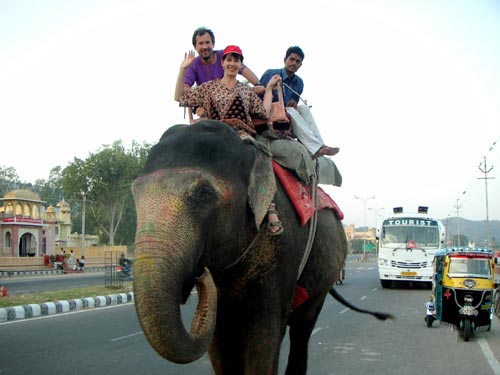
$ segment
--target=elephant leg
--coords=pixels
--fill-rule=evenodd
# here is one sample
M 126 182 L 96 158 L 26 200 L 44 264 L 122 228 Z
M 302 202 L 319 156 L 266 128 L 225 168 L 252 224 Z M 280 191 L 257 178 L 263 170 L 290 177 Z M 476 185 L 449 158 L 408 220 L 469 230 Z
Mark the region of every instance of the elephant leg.
M 297 314 L 291 319 L 289 331 L 290 345 L 287 368 L 286 369 L 285 375 L 307 375 L 308 355 L 308 347 L 310 338 L 323 305 L 324 296 L 318 306 L 317 302 L 312 308 L 309 304 L 309 301 L 298 308 Z
M 247 338 L 245 353 L 245 375 L 260 375 L 262 374 L 277 375 L 278 371 L 280 350 L 281 343 L 286 331 L 286 323 L 276 319 L 274 324 L 269 324 L 269 321 L 266 321 L 265 327 L 256 327 Z
M 253 375 L 277 375 L 278 371 L 280 347 L 283 338 L 286 332 L 286 321 L 277 317 L 273 319 L 267 315 L 259 317 L 257 321 L 255 316 L 249 316 L 242 313 L 234 316 L 239 318 L 230 324 L 231 318 L 225 321 L 222 326 L 218 327 L 209 349 L 209 355 L 216 375 L 232 375 L 236 374 Z

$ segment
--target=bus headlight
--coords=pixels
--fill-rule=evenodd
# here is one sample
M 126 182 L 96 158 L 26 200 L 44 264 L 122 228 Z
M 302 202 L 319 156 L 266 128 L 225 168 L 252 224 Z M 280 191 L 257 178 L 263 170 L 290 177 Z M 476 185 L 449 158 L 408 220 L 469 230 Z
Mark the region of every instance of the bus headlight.
M 390 265 L 388 260 L 386 259 L 379 259 L 379 266 L 388 266 Z

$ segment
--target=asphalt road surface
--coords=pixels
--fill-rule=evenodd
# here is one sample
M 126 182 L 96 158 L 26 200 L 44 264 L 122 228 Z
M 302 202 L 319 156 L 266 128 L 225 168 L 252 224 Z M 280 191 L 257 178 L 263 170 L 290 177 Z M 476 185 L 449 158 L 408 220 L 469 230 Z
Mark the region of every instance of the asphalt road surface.
M 46 276 L 28 277 L 22 277 L 2 278 L 0 281 L 0 285 L 7 287 L 8 293 L 10 295 L 33 293 L 44 291 L 50 291 L 70 289 L 79 287 L 98 286 L 105 286 L 105 279 L 104 272 L 87 272 L 89 273 L 75 274 L 66 274 Z
M 382 289 L 378 280 L 375 262 L 348 263 L 346 280 L 335 288 L 357 306 L 392 313 L 396 319 L 383 322 L 369 316 L 353 312 L 329 297 L 326 302 L 310 342 L 309 375 L 358 374 L 398 374 L 469 374 L 479 375 L 500 374 L 500 321 L 495 317 L 491 332 L 477 332 L 466 344 L 456 330 L 445 324 L 434 323 L 433 328 L 427 328 L 424 321 L 425 308 L 424 304 L 430 293 L 429 289 L 401 285 L 388 289 Z M 11 322 L 0 324 L 0 374 L 107 374 L 141 374 L 156 375 L 175 374 L 184 375 L 213 374 L 207 355 L 192 364 L 184 365 L 172 364 L 158 356 L 150 346 L 143 334 L 136 317 L 133 303 L 110 307 Z M 283 374 L 286 364 L 288 341 L 286 337 L 282 346 L 279 374 Z M 185 320 L 189 321 L 197 301 L 195 294 L 183 311 Z

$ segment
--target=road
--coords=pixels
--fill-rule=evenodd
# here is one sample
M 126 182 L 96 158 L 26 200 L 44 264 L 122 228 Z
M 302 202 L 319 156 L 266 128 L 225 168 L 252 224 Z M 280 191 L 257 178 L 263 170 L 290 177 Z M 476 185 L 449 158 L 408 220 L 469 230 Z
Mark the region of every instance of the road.
M 89 273 L 75 274 L 65 274 L 49 276 L 29 277 L 21 277 L 3 278 L 0 280 L 0 284 L 6 287 L 9 295 L 33 293 L 44 291 L 64 290 L 81 287 L 96 286 L 104 286 L 105 284 L 104 272 L 87 272 Z
M 424 321 L 425 310 L 424 305 L 430 291 L 423 288 L 411 288 L 400 285 L 396 288 L 382 289 L 378 280 L 375 262 L 348 263 L 346 280 L 336 288 L 342 295 L 358 306 L 375 310 L 389 312 L 395 316 L 394 320 L 382 322 L 370 316 L 352 312 L 329 297 L 325 304 L 310 342 L 309 375 L 358 374 L 420 374 L 433 373 L 475 375 L 500 374 L 500 321 L 495 317 L 491 332 L 477 332 L 467 344 L 448 325 L 435 323 L 433 328 L 427 328 Z M 178 374 L 182 375 L 203 374 L 212 374 L 210 363 L 206 355 L 190 365 L 176 365 L 165 361 L 154 352 L 143 335 L 136 317 L 133 303 L 117 306 L 0 324 L 0 335 L 2 346 L 0 353 L 0 374 L 90 374 L 105 373 L 109 375 L 122 374 Z M 285 338 L 283 343 L 280 364 L 280 375 L 284 372 L 289 341 Z M 191 298 L 189 303 L 183 310 L 186 321 L 192 314 L 197 298 Z

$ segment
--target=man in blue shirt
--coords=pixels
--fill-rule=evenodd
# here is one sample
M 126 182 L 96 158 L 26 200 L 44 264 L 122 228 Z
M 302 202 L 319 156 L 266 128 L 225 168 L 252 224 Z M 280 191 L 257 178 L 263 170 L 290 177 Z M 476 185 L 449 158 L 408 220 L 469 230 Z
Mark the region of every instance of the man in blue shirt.
M 304 58 L 304 54 L 301 48 L 297 46 L 293 46 L 288 48 L 284 59 L 285 67 L 281 69 L 270 69 L 265 72 L 260 80 L 261 84 L 265 87 L 273 75 L 278 74 L 282 77 L 283 87 L 283 97 L 287 112 L 291 116 L 292 127 L 293 131 L 297 138 L 308 150 L 311 154 L 313 159 L 327 155 L 332 156 L 340 152 L 338 147 L 333 148 L 325 145 L 315 121 L 310 110 L 308 105 L 298 105 L 302 93 L 304 85 L 303 81 L 296 73 L 301 66 Z M 274 92 L 273 101 L 278 101 L 277 92 Z

